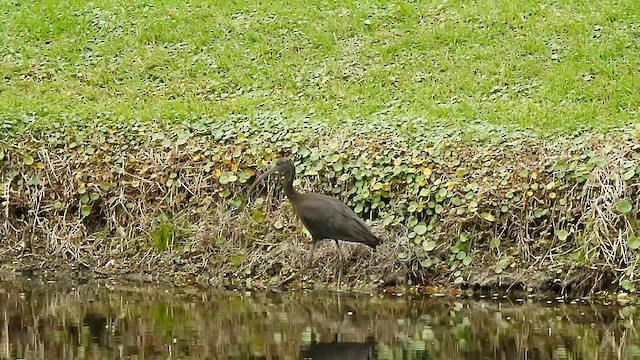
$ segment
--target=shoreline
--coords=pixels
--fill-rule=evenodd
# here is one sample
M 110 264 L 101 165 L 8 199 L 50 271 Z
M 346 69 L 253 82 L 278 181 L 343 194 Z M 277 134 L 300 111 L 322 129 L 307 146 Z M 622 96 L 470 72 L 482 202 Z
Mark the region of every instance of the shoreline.
M 3 189 L 0 227 L 4 235 L 5 257 L 30 254 L 66 268 L 91 269 L 97 273 L 168 277 L 178 282 L 265 289 L 303 267 L 309 256 L 308 235 L 277 187 L 251 205 L 245 206 L 246 190 L 272 159 L 285 154 L 296 160 L 296 187 L 302 190 L 336 195 L 366 221 L 384 242 L 374 253 L 355 245 L 346 245 L 345 279 L 351 287 L 382 287 L 408 284 L 453 288 L 500 288 L 547 289 L 560 293 L 593 294 L 603 292 L 635 293 L 639 272 L 634 265 L 639 258 L 640 160 L 640 129 L 629 127 L 605 134 L 577 133 L 571 136 L 540 138 L 524 131 L 478 123 L 461 128 L 454 126 L 421 127 L 419 118 L 408 133 L 381 123 L 364 131 L 355 122 L 340 130 L 329 126 L 319 133 L 315 125 L 269 118 L 246 122 L 223 122 L 202 119 L 200 124 L 176 124 L 150 131 L 149 124 L 124 124 L 62 129 L 56 141 L 50 141 L 49 130 L 32 131 L 30 137 L 0 143 L 0 183 Z M 338 259 L 334 246 L 325 241 L 313 255 L 315 265 L 302 277 L 321 285 L 334 283 Z M 263 134 L 265 126 L 283 140 L 275 143 Z

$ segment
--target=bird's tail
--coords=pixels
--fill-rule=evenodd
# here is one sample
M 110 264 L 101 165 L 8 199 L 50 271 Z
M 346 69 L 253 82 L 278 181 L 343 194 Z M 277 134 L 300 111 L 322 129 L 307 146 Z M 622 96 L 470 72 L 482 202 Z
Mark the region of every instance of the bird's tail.
M 356 221 L 351 222 L 352 226 L 348 230 L 353 240 L 352 241 L 364 244 L 370 247 L 375 249 L 381 242 L 381 240 L 373 234 L 371 230 L 365 222 L 354 214 L 353 215 L 352 219 Z

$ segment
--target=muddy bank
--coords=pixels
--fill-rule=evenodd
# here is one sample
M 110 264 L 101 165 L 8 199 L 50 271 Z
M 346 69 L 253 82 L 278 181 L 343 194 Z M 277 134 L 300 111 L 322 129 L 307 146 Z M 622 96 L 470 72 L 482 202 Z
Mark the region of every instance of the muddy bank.
M 51 267 L 50 272 L 85 271 L 96 276 L 128 276 L 158 281 L 250 288 L 268 288 L 304 266 L 309 257 L 308 237 L 278 187 L 272 186 L 264 197 L 246 207 L 246 189 L 272 159 L 285 154 L 295 160 L 298 189 L 335 195 L 368 221 L 384 243 L 373 252 L 360 246 L 343 245 L 347 256 L 344 287 L 375 289 L 402 284 L 452 288 L 523 288 L 595 294 L 600 291 L 636 292 L 640 198 L 640 131 L 636 128 L 622 128 L 603 134 L 584 132 L 548 137 L 529 131 L 473 122 L 463 128 L 408 118 L 401 126 L 391 122 L 331 124 L 266 117 L 233 121 L 198 118 L 182 123 L 164 125 L 130 122 L 31 124 L 27 133 L 16 130 L 0 142 L 0 174 L 1 194 L 0 229 L 3 240 L 3 267 L 25 270 Z M 326 242 L 314 253 L 315 265 L 291 286 L 335 286 L 338 256 L 334 245 Z
M 292 290 L 337 290 L 336 276 L 338 267 L 333 244 L 329 243 L 318 247 L 314 266 L 304 272 L 293 282 L 285 286 L 279 286 L 282 279 L 302 268 L 307 260 L 304 248 L 293 251 L 280 250 L 254 254 L 255 260 L 281 256 L 284 251 L 300 256 L 290 264 L 281 264 L 282 268 L 278 274 L 271 276 L 240 271 L 231 266 L 189 264 L 189 254 L 164 254 L 147 256 L 144 268 L 139 265 L 144 257 L 135 257 L 128 262 L 121 258 L 117 260 L 95 257 L 91 260 L 72 260 L 39 252 L 19 252 L 7 251 L 0 255 L 0 275 L 3 279 L 14 278 L 32 278 L 47 281 L 69 281 L 82 283 L 97 280 L 111 280 L 126 284 L 138 284 L 143 283 L 185 287 L 216 288 L 231 290 L 283 291 Z M 366 249 L 344 245 L 347 264 L 340 289 L 344 291 L 397 293 L 401 294 L 466 296 L 483 295 L 489 296 L 496 293 L 507 294 L 511 296 L 548 296 L 577 297 L 585 295 L 595 295 L 606 296 L 613 293 L 613 288 L 602 287 L 602 272 L 593 270 L 581 272 L 574 271 L 555 276 L 541 266 L 537 269 L 531 267 L 515 268 L 497 275 L 491 262 L 483 266 L 475 265 L 467 281 L 462 285 L 452 284 L 451 273 L 444 268 L 441 273 L 431 273 L 418 278 L 412 275 L 406 265 L 399 262 L 389 261 L 373 255 Z M 396 264 L 390 273 L 383 269 L 367 278 L 362 276 L 362 268 L 379 261 Z M 584 283 L 576 286 L 574 277 L 582 279 Z M 200 257 L 216 257 L 215 252 Z M 299 245 L 311 248 L 307 243 Z M 635 300 L 626 295 L 624 299 Z M 600 292 L 608 289 L 612 292 Z M 238 276 L 239 271 L 245 276 Z

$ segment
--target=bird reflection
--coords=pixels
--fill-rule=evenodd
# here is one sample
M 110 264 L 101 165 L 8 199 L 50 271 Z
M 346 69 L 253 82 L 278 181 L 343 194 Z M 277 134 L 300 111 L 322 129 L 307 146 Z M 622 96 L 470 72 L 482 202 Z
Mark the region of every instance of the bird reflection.
M 372 338 L 368 338 L 366 342 L 362 343 L 354 342 L 336 342 L 337 339 L 330 343 L 314 343 L 310 345 L 304 350 L 301 353 L 300 360 L 326 360 L 330 359 L 335 360 L 365 360 L 374 359 L 377 357 L 376 350 L 376 341 Z

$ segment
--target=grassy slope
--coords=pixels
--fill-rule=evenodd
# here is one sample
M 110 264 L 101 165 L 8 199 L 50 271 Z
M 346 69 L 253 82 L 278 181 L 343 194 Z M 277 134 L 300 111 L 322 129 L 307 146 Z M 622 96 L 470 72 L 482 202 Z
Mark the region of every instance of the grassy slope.
M 1 1 L 0 6 L 0 95 L 0 115 L 17 116 L 36 112 L 42 120 L 70 116 L 90 120 L 103 111 L 145 120 L 172 119 L 190 113 L 220 116 L 276 111 L 290 117 L 306 113 L 335 120 L 379 114 L 419 116 L 461 123 L 478 118 L 497 123 L 542 127 L 549 132 L 571 129 L 579 125 L 617 125 L 634 118 L 640 101 L 640 40 L 639 36 L 640 2 L 633 0 L 561 1 L 515 1 L 507 0 L 396 2 L 356 2 L 302 1 L 298 2 L 274 1 L 269 3 L 195 0 L 186 5 L 179 1 L 102 1 L 100 6 L 82 1 Z

